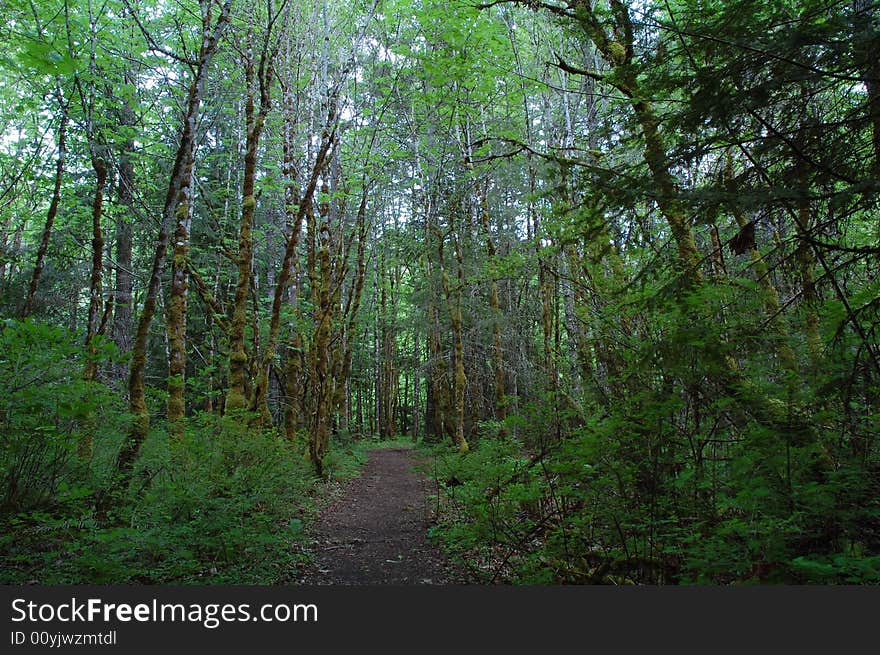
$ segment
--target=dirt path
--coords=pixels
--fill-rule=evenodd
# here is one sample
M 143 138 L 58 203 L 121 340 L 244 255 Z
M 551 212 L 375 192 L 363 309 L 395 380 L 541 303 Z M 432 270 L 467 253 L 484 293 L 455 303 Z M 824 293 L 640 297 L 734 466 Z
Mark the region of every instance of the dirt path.
M 316 563 L 301 577 L 301 584 L 322 585 L 362 585 L 461 584 L 467 579 L 446 560 L 438 548 L 427 540 L 429 516 L 426 498 L 427 482 L 413 470 L 414 456 L 409 448 L 371 450 L 361 476 L 351 482 L 341 498 L 321 513 L 315 538 Z

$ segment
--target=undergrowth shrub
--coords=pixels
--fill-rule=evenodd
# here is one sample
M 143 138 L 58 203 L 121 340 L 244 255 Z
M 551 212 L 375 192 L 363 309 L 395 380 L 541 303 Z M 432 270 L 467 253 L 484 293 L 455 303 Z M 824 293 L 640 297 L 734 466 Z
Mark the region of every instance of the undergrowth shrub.
M 139 462 L 128 500 L 126 525 L 81 537 L 79 555 L 72 563 L 77 577 L 94 581 L 131 580 L 145 582 L 220 583 L 229 582 L 250 583 L 283 581 L 303 555 L 295 543 L 302 537 L 304 513 L 310 486 L 314 483 L 307 464 L 291 445 L 272 430 L 259 430 L 248 427 L 250 416 L 236 415 L 222 417 L 206 414 L 191 419 L 184 440 L 169 444 L 163 432 L 154 431 Z
M 331 448 L 326 458 L 333 480 L 317 480 L 304 451 L 304 441 L 293 445 L 275 430 L 252 427 L 254 415 L 238 413 L 222 417 L 208 413 L 189 418 L 183 440 L 170 442 L 164 423 L 157 420 L 142 448 L 129 489 L 99 520 L 94 511 L 95 490 L 108 480 L 121 437 L 96 439 L 92 464 L 99 472 L 81 466 L 78 477 L 58 481 L 54 502 L 0 514 L 0 554 L 3 582 L 80 583 L 278 584 L 296 580 L 297 568 L 308 559 L 305 529 L 327 487 L 356 475 L 365 458 L 366 442 L 353 442 Z
M 71 500 L 71 496 L 83 496 L 85 487 L 92 491 L 97 482 L 94 476 L 101 474 L 102 458 L 108 450 L 118 446 L 123 419 L 120 404 L 105 385 L 83 380 L 83 363 L 88 356 L 76 335 L 64 329 L 34 322 L 8 319 L 0 327 L 0 477 L 0 511 L 6 514 L 35 510 Z M 94 344 L 96 357 L 102 362 L 109 360 L 115 351 L 111 343 L 97 337 Z M 85 461 L 77 457 L 78 445 L 84 441 L 91 442 L 93 448 Z
M 632 334 L 618 333 L 616 349 L 602 353 L 609 368 L 594 384 L 603 393 L 579 409 L 563 392 L 543 392 L 507 421 L 510 431 L 486 431 L 466 457 L 445 453 L 436 455 L 441 524 L 433 531 L 484 580 L 526 583 L 621 584 L 880 583 L 880 467 L 876 445 L 876 413 L 870 402 L 858 403 L 858 392 L 870 398 L 877 386 L 869 379 L 853 390 L 852 368 L 831 360 L 808 384 L 792 385 L 787 372 L 767 356 L 781 336 L 762 333 L 761 308 L 741 298 L 733 285 L 699 290 L 672 307 L 658 304 L 654 290 L 639 302 L 607 307 L 608 323 L 627 323 Z M 740 309 L 743 318 L 721 322 L 698 318 L 697 306 L 704 317 Z M 845 361 L 857 351 L 841 336 L 837 361 Z
M 450 553 L 466 563 L 483 582 L 504 581 L 525 584 L 595 584 L 878 583 L 880 579 L 880 519 L 878 474 L 849 463 L 817 479 L 808 466 L 819 457 L 813 448 L 792 449 L 792 488 L 780 482 L 779 470 L 786 460 L 755 463 L 752 439 L 764 438 L 755 433 L 729 449 L 723 472 L 663 460 L 666 447 L 658 444 L 637 449 L 631 420 L 605 418 L 583 427 L 538 460 L 513 441 L 482 441 L 467 457 L 435 450 L 435 475 L 438 489 L 439 525 L 432 530 Z

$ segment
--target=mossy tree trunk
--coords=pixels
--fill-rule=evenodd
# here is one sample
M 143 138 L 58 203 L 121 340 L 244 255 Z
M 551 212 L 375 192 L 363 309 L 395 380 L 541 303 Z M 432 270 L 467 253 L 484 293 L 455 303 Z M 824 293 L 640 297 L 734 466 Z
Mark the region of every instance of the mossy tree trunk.
M 497 251 L 495 241 L 492 236 L 488 194 L 490 181 L 487 177 L 479 187 L 479 208 L 482 228 L 485 234 L 488 273 L 489 281 L 489 306 L 492 319 L 492 357 L 494 373 L 495 419 L 502 422 L 506 419 L 505 378 L 504 371 L 504 355 L 501 320 L 501 313 L 496 256 Z
M 311 278 L 317 282 L 317 286 L 312 288 L 312 296 L 315 307 L 313 317 L 315 328 L 311 352 L 310 364 L 313 396 L 313 415 L 309 437 L 309 456 L 318 476 L 324 476 L 324 456 L 329 442 L 332 398 L 332 377 L 330 373 L 330 357 L 331 323 L 333 319 L 333 309 L 331 305 L 331 268 L 329 215 L 330 211 L 329 194 L 329 186 L 325 180 L 321 190 L 323 198 L 319 205 L 319 219 L 315 244 L 316 250 L 314 258 L 315 268 Z
M 441 284 L 446 300 L 452 330 L 453 356 L 452 410 L 454 419 L 452 435 L 454 444 L 462 454 L 469 452 L 469 446 L 464 433 L 465 394 L 468 381 L 464 365 L 462 295 L 464 287 L 464 273 L 462 247 L 459 236 L 455 236 L 456 284 L 452 284 L 446 271 L 444 260 L 444 235 L 437 229 L 436 234 L 438 246 L 438 260 L 440 267 Z
M 749 249 L 750 263 L 761 292 L 761 300 L 768 319 L 770 328 L 775 337 L 776 349 L 779 361 L 783 369 L 793 374 L 797 374 L 797 363 L 796 356 L 790 342 L 791 338 L 785 322 L 785 318 L 782 314 L 778 291 L 770 275 L 770 271 L 761 253 L 755 243 Z M 733 195 L 736 191 L 736 186 L 734 181 L 732 160 L 729 156 L 725 164 L 724 175 L 725 188 Z M 739 207 L 734 202 L 730 208 L 738 227 L 741 231 L 748 228 L 750 222 Z M 722 247 L 720 242 L 718 246 L 719 252 Z
M 255 196 L 255 181 L 260 138 L 271 106 L 271 88 L 275 50 L 270 46 L 271 34 L 267 27 L 258 61 L 253 60 L 253 31 L 248 32 L 246 50 L 243 55 L 247 93 L 245 108 L 246 141 L 242 187 L 242 203 L 238 245 L 237 264 L 238 274 L 230 325 L 229 362 L 229 388 L 226 400 L 226 411 L 249 408 L 248 390 L 250 386 L 249 363 L 245 340 L 247 309 L 251 288 L 253 253 L 253 231 L 257 200 Z M 272 26 L 273 18 L 270 14 L 268 24 Z
M 231 0 L 225 0 L 215 20 L 212 11 L 203 11 L 203 38 L 196 67 L 188 91 L 178 147 L 165 198 L 159 232 L 157 238 L 143 307 L 140 314 L 133 344 L 129 376 L 129 408 L 132 420 L 127 436 L 116 458 L 117 474 L 100 506 L 116 492 L 127 488 L 136 457 L 149 431 L 150 419 L 145 393 L 145 370 L 150 327 L 158 305 L 162 274 L 166 259 L 170 229 L 181 201 L 181 191 L 191 178 L 200 106 L 204 94 L 209 66 L 230 20 Z M 203 0 L 206 9 L 212 4 L 207 0 Z
M 307 210 L 313 203 L 318 180 L 335 142 L 338 117 L 335 96 L 329 104 L 328 114 L 320 143 L 304 193 L 299 197 L 294 169 L 293 116 L 288 99 L 285 99 L 285 114 L 284 167 L 287 180 L 285 190 L 285 210 L 289 227 L 282 264 L 276 280 L 267 341 L 259 366 L 254 392 L 252 409 L 259 413 L 264 424 L 270 422 L 268 403 L 268 393 L 269 370 L 275 355 L 281 323 L 281 310 L 285 293 L 289 285 L 296 262 L 296 255 L 303 223 Z
M 107 182 L 108 172 L 107 163 L 100 154 L 94 153 L 92 157 L 92 164 L 95 175 L 95 189 L 92 207 L 92 264 L 89 289 L 89 305 L 85 343 L 88 353 L 88 358 L 83 377 L 87 380 L 97 380 L 98 370 L 95 348 L 93 342 L 101 327 L 101 320 L 104 302 L 103 293 L 103 258 L 104 242 L 102 224 L 103 216 L 104 194 Z
M 813 220 L 809 194 L 809 181 L 802 165 L 800 173 L 800 180 L 802 187 L 801 195 L 796 208 L 797 218 L 795 222 L 798 241 L 795 253 L 801 280 L 801 293 L 804 318 L 804 331 L 809 359 L 813 370 L 818 370 L 822 360 L 822 340 L 820 335 L 818 314 L 819 300 L 815 284 L 815 276 L 816 260 L 810 239 Z
M 108 315 L 104 313 L 105 302 L 103 297 L 104 255 L 104 239 L 103 228 L 105 193 L 108 181 L 108 169 L 109 149 L 104 141 L 101 129 L 104 121 L 98 115 L 98 96 L 95 81 L 97 77 L 96 53 L 97 43 L 96 25 L 92 13 L 90 23 L 88 76 L 84 81 L 78 74 L 74 76 L 74 83 L 82 105 L 89 156 L 95 178 L 95 185 L 91 215 L 91 241 L 92 251 L 89 287 L 89 305 L 85 341 L 87 359 L 83 375 L 83 380 L 94 381 L 98 378 L 97 352 L 94 341 L 104 331 Z M 86 430 L 80 445 L 80 455 L 84 457 L 91 454 L 91 439 Z M 109 310 L 112 306 L 112 300 L 105 304 Z M 72 39 L 68 22 L 68 39 Z
M 175 217 L 176 225 L 173 237 L 171 285 L 167 317 L 167 324 L 169 347 L 169 358 L 167 416 L 169 424 L 169 434 L 174 439 L 182 439 L 184 432 L 185 401 L 186 347 L 186 331 L 188 292 L 188 261 L 190 245 L 190 234 L 192 218 L 192 177 L 183 181 L 178 195 L 179 201 Z
M 427 326 L 426 398 L 425 422 L 427 439 L 437 442 L 441 441 L 446 433 L 446 426 L 448 422 L 448 392 L 446 362 L 444 356 L 439 307 L 441 289 L 439 284 L 432 253 L 429 248 L 425 254 L 425 264 L 427 291 L 427 304 L 426 308 Z M 426 192 L 422 191 L 425 196 L 424 200 L 425 242 L 428 243 L 437 230 L 433 222 L 432 205 Z M 438 246 L 440 253 L 443 248 Z
M 97 353 L 94 340 L 104 329 L 107 317 L 103 310 L 104 305 L 103 290 L 103 256 L 104 242 L 102 226 L 104 198 L 104 192 L 107 184 L 108 168 L 105 160 L 95 150 L 93 145 L 92 156 L 92 164 L 95 175 L 95 188 L 92 206 L 92 264 L 89 289 L 89 305 L 85 343 L 87 353 L 83 376 L 84 381 L 96 381 L 98 377 L 98 366 Z M 80 461 L 86 462 L 92 455 L 94 423 L 89 419 L 79 438 L 77 446 L 77 454 Z
M 342 336 L 342 344 L 339 370 L 337 376 L 337 387 L 334 408 L 338 411 L 346 400 L 346 390 L 351 371 L 353 347 L 358 334 L 358 318 L 366 273 L 366 242 L 369 228 L 366 216 L 368 194 L 371 186 L 365 179 L 356 221 L 358 240 L 355 271 L 342 316 L 346 323 Z

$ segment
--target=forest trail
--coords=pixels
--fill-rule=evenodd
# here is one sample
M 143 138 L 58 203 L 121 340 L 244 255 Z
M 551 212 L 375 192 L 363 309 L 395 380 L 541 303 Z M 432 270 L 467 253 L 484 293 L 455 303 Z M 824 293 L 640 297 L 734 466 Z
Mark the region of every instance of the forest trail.
M 449 562 L 438 548 L 430 543 L 427 536 L 429 510 L 426 498 L 427 481 L 413 469 L 415 458 L 411 448 L 372 449 L 361 476 L 350 483 L 341 498 L 321 513 L 315 535 L 316 562 L 303 573 L 301 584 L 322 585 L 375 585 L 460 584 L 467 581 L 466 576 Z

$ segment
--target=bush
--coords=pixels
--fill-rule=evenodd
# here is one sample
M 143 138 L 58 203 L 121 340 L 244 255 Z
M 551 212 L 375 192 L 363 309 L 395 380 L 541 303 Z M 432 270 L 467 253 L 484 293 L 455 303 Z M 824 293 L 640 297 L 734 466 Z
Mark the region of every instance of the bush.
M 644 305 L 609 307 L 613 319 L 630 312 L 626 320 L 652 327 L 643 334 L 618 334 L 616 347 L 603 351 L 616 375 L 597 376 L 596 385 L 602 392 L 581 415 L 549 412 L 559 401 L 546 389 L 507 421 L 517 438 L 506 438 L 488 428 L 468 457 L 437 456 L 442 523 L 437 530 L 450 550 L 467 559 L 486 579 L 525 583 L 689 583 L 712 584 L 775 583 L 877 583 L 880 579 L 880 468 L 876 444 L 876 412 L 869 401 L 859 402 L 840 365 L 832 363 L 792 386 L 790 374 L 767 354 L 776 348 L 760 340 L 774 338 L 754 322 L 762 313 L 732 289 L 707 288 L 684 298 L 683 305 L 659 306 L 649 297 Z M 737 307 L 741 318 L 723 324 L 691 313 L 690 306 Z M 840 361 L 857 351 L 841 337 Z M 876 385 L 869 380 L 863 391 L 866 400 L 876 396 Z
M 0 473 L 2 480 L 0 491 L 0 507 L 4 513 L 37 509 L 58 501 L 59 493 L 87 482 L 91 453 L 85 453 L 89 458 L 77 461 L 77 446 L 85 442 L 91 443 L 113 433 L 108 427 L 118 423 L 119 409 L 108 389 L 102 384 L 84 381 L 82 375 L 86 354 L 74 335 L 63 329 L 38 323 L 6 320 L 0 330 Z M 100 359 L 109 358 L 113 352 L 112 344 L 96 342 Z
M 252 416 L 241 414 L 223 417 L 204 413 L 189 419 L 185 437 L 179 442 L 169 442 L 163 423 L 157 423 L 143 447 L 130 488 L 100 521 L 95 515 L 88 488 L 78 502 L 55 502 L 50 511 L 32 510 L 4 516 L 0 533 L 0 554 L 4 563 L 2 582 L 78 583 L 279 584 L 296 579 L 298 565 L 308 559 L 305 528 L 314 513 L 315 499 L 326 491 L 326 485 L 314 477 L 313 469 L 301 451 L 272 429 L 261 430 L 250 427 Z M 364 459 L 361 446 L 328 452 L 336 475 L 353 476 Z M 74 496 L 61 482 L 58 497 Z

